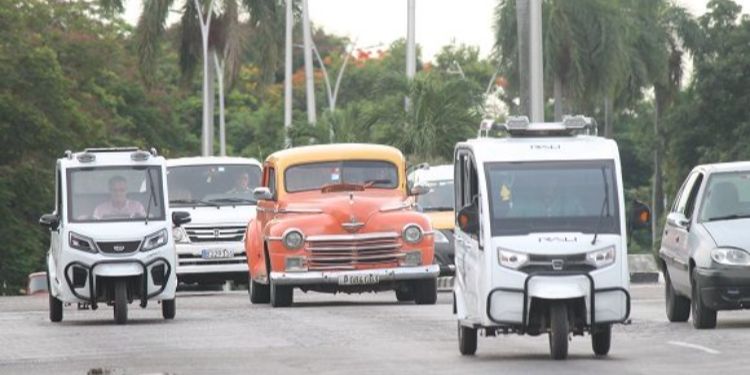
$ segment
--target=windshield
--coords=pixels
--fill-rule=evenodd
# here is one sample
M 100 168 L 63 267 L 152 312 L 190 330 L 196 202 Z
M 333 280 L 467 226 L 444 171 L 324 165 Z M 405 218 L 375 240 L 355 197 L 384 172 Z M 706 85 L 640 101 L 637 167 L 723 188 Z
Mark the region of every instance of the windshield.
M 287 169 L 285 173 L 285 186 L 287 193 L 314 190 L 319 190 L 325 186 L 340 184 L 348 184 L 361 185 L 371 188 L 395 189 L 398 185 L 398 172 L 396 166 L 391 163 L 382 161 L 338 161 L 334 162 L 328 162 L 312 163 L 293 166 Z
M 168 175 L 167 179 L 169 192 L 170 206 L 179 207 L 201 205 L 256 205 L 253 195 L 254 189 L 260 185 L 261 169 L 255 165 L 216 165 L 173 166 L 168 168 Z
M 706 192 L 703 199 L 701 212 L 700 221 L 708 221 L 737 218 L 746 217 L 750 217 L 750 172 L 739 172 L 715 173 L 709 179 Z
M 573 232 L 594 233 L 598 228 L 600 233 L 619 233 L 619 220 L 617 186 L 614 176 L 614 163 L 610 161 L 566 161 L 556 162 L 490 163 L 486 165 L 486 173 L 491 214 L 491 230 L 493 236 L 545 232 Z
M 164 220 L 165 212 L 163 199 L 161 166 L 120 166 L 115 167 L 80 168 L 67 170 L 68 197 L 68 213 L 70 222 L 102 222 L 141 221 L 145 219 L 148 211 L 148 220 Z
M 443 180 L 439 181 L 432 181 L 424 183 L 430 188 L 429 193 L 417 197 L 417 204 L 425 211 L 452 211 L 454 207 L 454 185 L 453 180 Z

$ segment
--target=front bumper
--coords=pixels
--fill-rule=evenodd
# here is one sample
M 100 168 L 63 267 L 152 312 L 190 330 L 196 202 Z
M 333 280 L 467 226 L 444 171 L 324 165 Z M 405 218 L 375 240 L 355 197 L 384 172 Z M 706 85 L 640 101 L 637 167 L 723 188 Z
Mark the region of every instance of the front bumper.
M 440 266 L 436 264 L 422 266 L 380 269 L 333 271 L 281 272 L 271 272 L 270 276 L 272 281 L 280 285 L 291 285 L 295 286 L 304 285 L 339 284 L 339 277 L 364 276 L 372 275 L 378 276 L 380 282 L 413 280 L 435 278 L 440 274 Z
M 695 268 L 697 283 L 700 287 L 701 296 L 706 306 L 714 310 L 722 310 L 745 309 L 750 308 L 750 269 L 737 267 L 725 268 Z

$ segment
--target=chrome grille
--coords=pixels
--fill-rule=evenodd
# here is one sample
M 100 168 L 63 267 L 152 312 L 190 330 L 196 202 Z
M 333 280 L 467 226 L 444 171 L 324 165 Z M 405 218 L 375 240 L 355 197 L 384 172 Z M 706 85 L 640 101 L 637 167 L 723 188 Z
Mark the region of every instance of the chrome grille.
M 579 253 L 581 254 L 559 255 L 539 255 L 533 254 L 529 255 L 529 262 L 518 270 L 528 273 L 541 272 L 568 271 L 588 272 L 593 270 L 596 268 L 586 262 L 586 253 Z M 562 261 L 562 269 L 556 269 L 553 266 L 553 261 Z
M 97 245 L 100 251 L 104 253 L 117 254 L 130 253 L 135 251 L 139 249 L 141 241 L 127 241 L 105 242 L 99 241 Z
M 199 254 L 198 255 L 192 254 L 178 254 L 178 262 L 179 266 L 211 265 L 219 265 L 242 264 L 247 263 L 247 258 L 245 252 L 236 252 L 233 257 L 227 258 L 212 258 L 208 259 L 204 258 Z
M 185 228 L 185 230 L 191 242 L 231 242 L 242 241 L 246 230 L 245 226 L 214 226 L 208 227 L 190 226 Z
M 357 265 L 380 264 L 398 265 L 399 260 L 405 255 L 401 251 L 401 246 L 398 233 L 394 232 L 386 233 L 371 233 L 365 234 L 343 235 L 311 236 L 306 239 L 306 251 L 309 270 L 325 270 L 354 269 Z

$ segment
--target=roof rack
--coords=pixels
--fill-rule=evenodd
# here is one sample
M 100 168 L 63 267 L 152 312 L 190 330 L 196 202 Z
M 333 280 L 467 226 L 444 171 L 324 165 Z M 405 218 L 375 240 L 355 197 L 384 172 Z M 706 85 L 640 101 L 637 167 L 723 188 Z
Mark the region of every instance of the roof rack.
M 528 116 L 512 116 L 507 118 L 505 123 L 497 123 L 491 119 L 486 119 L 481 122 L 477 137 L 488 137 L 491 131 L 499 131 L 504 132 L 513 137 L 575 136 L 579 134 L 594 135 L 598 135 L 597 124 L 593 118 L 580 115 L 571 116 L 566 114 L 561 122 L 530 123 Z
M 140 149 L 137 147 L 112 147 L 110 148 L 88 148 L 84 149 L 84 152 L 93 153 L 97 153 L 118 152 L 132 152 L 137 151 Z

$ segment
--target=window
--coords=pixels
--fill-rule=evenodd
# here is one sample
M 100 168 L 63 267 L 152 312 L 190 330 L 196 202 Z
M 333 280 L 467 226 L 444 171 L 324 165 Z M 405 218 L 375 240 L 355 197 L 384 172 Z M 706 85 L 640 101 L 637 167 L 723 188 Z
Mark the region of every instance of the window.
M 711 221 L 750 217 L 750 172 L 744 171 L 742 172 L 730 172 L 714 173 L 709 177 L 703 197 L 701 211 L 699 216 L 701 221 Z
M 687 178 L 685 183 L 682 187 L 675 202 L 675 205 L 672 212 L 682 213 L 689 218 L 688 213 L 686 210 L 689 204 L 690 199 L 693 194 L 693 190 L 695 190 L 695 194 L 697 194 L 697 188 L 694 186 L 700 186 L 700 180 L 696 185 L 696 181 L 700 176 L 702 180 L 702 174 L 698 173 L 693 173 Z
M 688 219 L 692 218 L 698 193 L 702 183 L 703 177 L 702 173 L 698 175 L 688 197 L 688 198 L 684 213 Z
M 276 182 L 275 169 L 272 167 L 268 167 L 268 172 L 266 184 L 271 194 L 274 198 L 275 199 L 277 195 L 276 192 Z
M 254 205 L 253 190 L 260 185 L 261 173 L 260 168 L 255 165 L 225 164 L 213 164 L 207 165 L 173 166 L 168 169 L 168 181 L 170 204 L 175 207 L 201 205 Z
M 322 162 L 303 164 L 292 166 L 285 170 L 285 185 L 286 191 L 291 193 L 304 191 L 319 190 L 326 186 L 337 185 L 361 185 L 366 188 L 395 189 L 399 184 L 397 167 L 391 163 L 382 161 L 347 160 L 343 161 Z

